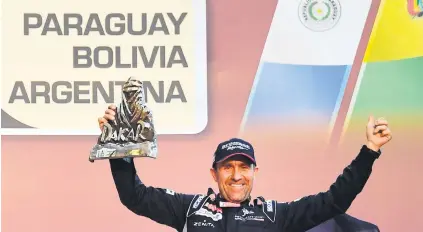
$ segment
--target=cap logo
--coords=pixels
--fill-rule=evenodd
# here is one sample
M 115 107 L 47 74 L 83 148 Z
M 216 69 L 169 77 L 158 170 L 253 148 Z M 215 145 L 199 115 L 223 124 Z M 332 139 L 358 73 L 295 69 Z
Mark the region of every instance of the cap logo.
M 229 142 L 231 143 L 224 144 L 221 149 L 224 150 L 230 151 L 231 150 L 238 149 L 245 150 L 249 150 L 251 149 L 249 145 L 239 142 Z

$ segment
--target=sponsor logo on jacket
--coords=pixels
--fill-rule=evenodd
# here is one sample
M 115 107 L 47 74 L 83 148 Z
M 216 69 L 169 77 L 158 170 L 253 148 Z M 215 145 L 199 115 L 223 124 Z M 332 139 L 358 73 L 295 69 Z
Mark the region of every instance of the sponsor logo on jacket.
M 203 207 L 203 208 L 200 209 L 195 212 L 196 215 L 203 216 L 210 218 L 214 221 L 217 221 L 222 220 L 222 213 L 216 212 L 217 213 L 212 213 L 214 212 L 210 211 Z

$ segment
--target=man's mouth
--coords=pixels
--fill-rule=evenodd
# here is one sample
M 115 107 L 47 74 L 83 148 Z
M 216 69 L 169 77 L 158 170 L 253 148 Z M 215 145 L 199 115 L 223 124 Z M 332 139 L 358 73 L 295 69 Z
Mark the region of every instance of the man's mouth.
M 237 188 L 242 188 L 246 185 L 244 184 L 230 184 L 230 187 Z

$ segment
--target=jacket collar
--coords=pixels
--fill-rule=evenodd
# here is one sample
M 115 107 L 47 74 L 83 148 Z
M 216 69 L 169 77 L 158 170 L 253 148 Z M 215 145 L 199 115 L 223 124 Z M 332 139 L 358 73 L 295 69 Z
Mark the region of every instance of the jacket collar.
M 251 200 L 251 196 L 250 196 L 244 201 L 240 203 L 233 203 L 228 201 L 222 197 L 220 193 L 216 194 L 211 187 L 210 189 L 209 187 L 207 194 L 207 196 L 209 196 L 211 200 L 216 202 L 216 206 L 217 205 L 222 208 L 229 207 L 239 207 L 249 205 L 249 204 Z

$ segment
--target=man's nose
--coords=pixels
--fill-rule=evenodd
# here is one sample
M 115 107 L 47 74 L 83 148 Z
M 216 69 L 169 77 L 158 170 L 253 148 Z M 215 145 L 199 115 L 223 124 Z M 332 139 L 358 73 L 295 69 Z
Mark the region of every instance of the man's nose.
M 233 173 L 232 177 L 234 181 L 238 181 L 242 179 L 242 176 L 240 172 L 236 169 L 234 169 L 234 173 Z

